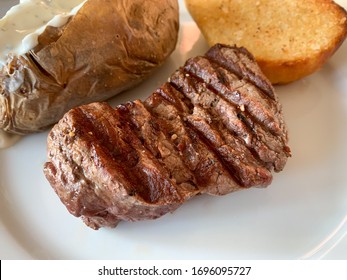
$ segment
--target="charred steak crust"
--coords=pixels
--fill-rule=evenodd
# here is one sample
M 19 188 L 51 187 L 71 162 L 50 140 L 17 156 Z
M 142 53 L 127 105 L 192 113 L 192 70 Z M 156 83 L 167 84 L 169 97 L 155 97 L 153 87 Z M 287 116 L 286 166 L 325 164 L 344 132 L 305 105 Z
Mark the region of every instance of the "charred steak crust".
M 165 83 L 143 102 L 138 100 L 124 104 L 114 108 L 105 103 L 94 103 L 78 107 L 69 111 L 48 135 L 48 161 L 44 166 L 44 174 L 71 214 L 82 218 L 87 225 L 94 229 L 102 227 L 115 227 L 120 220 L 133 221 L 157 218 L 176 209 L 183 203 L 197 194 L 223 195 L 238 190 L 251 187 L 265 187 L 272 182 L 272 171 L 278 172 L 283 169 L 290 154 L 286 127 L 282 115 L 282 109 L 272 86 L 261 72 L 253 57 L 246 49 L 217 44 L 210 49 L 205 55 L 191 58 L 179 69 Z

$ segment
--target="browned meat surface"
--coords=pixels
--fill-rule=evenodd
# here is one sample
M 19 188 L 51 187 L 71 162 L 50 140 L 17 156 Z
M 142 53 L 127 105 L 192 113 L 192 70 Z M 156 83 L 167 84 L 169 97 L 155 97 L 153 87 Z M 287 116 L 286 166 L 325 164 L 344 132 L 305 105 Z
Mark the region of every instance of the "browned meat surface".
M 71 214 L 82 218 L 87 225 L 95 229 L 102 227 L 115 227 L 120 220 L 131 221 L 147 219 L 154 219 L 174 210 L 190 198 L 198 194 L 223 195 L 234 191 L 251 187 L 265 187 L 271 183 L 273 171 L 278 172 L 283 169 L 290 154 L 286 127 L 283 119 L 281 106 L 272 86 L 260 71 L 251 54 L 245 49 L 216 44 L 203 56 L 191 58 L 179 69 L 165 83 L 143 102 L 138 100 L 124 104 L 114 108 L 105 103 L 94 103 L 78 107 L 69 111 L 50 133 L 48 139 L 48 161 L 44 167 L 44 172 L 48 180 Z

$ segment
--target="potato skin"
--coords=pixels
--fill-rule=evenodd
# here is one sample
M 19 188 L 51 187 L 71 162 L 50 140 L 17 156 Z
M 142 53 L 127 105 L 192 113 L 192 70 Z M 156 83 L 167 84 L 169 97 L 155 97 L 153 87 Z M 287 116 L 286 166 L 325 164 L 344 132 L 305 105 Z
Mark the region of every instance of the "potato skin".
M 179 25 L 178 5 L 177 0 L 88 0 L 76 15 L 64 26 L 60 28 L 48 27 L 39 38 L 39 45 L 28 53 L 18 56 L 10 57 L 6 66 L 0 72 L 0 129 L 13 133 L 22 134 L 27 134 L 44 130 L 59 120 L 65 112 L 74 107 L 95 101 L 102 101 L 136 85 L 150 75 L 153 70 L 160 66 L 176 47 Z

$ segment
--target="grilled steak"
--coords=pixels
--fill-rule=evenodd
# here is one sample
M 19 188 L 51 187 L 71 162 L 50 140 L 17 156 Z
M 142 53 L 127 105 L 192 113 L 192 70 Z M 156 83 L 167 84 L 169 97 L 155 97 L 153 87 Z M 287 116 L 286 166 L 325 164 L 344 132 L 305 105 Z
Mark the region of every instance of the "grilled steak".
M 251 187 L 266 187 L 272 182 L 272 171 L 278 172 L 282 170 L 291 152 L 287 144 L 287 132 L 279 102 L 272 86 L 260 71 L 252 55 L 246 49 L 217 44 L 203 56 L 191 58 L 179 69 L 165 83 L 143 102 L 138 100 L 121 105 L 114 108 L 105 103 L 94 103 L 78 107 L 69 111 L 48 135 L 48 161 L 44 167 L 44 172 L 48 180 L 71 214 L 82 218 L 87 225 L 95 229 L 105 226 L 114 228 L 120 220 L 132 221 L 147 219 L 154 219 L 174 210 L 190 198 L 198 194 L 223 195 L 234 191 Z

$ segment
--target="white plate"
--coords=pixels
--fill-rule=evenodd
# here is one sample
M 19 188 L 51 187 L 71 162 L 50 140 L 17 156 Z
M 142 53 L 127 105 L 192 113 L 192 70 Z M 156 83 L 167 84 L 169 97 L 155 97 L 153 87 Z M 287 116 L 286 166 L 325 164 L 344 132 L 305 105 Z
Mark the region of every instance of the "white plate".
M 0 150 L 0 259 L 219 259 L 297 259 L 304 258 L 347 259 L 347 195 L 347 171 L 346 166 L 347 146 L 347 44 L 344 44 L 331 60 L 317 73 L 293 84 L 276 88 L 284 108 L 285 117 L 290 133 L 290 144 L 293 154 L 283 172 L 275 175 L 273 184 L 266 189 L 255 189 L 239 192 L 222 197 L 199 196 L 176 211 L 157 220 L 134 223 L 122 223 L 115 229 L 91 230 L 78 219 L 70 215 L 55 194 L 43 176 L 42 167 L 45 161 L 45 142 L 47 133 L 36 134 L 24 138 L 16 145 L 6 150 Z M 203 53 L 207 47 L 198 29 L 182 5 L 180 40 L 176 51 L 162 68 L 146 82 L 134 90 L 121 94 L 113 100 L 113 105 L 137 98 L 145 98 L 190 56 Z M 18 1 L 1 1 L 1 13 Z M 346 7 L 347 1 L 337 1 Z

